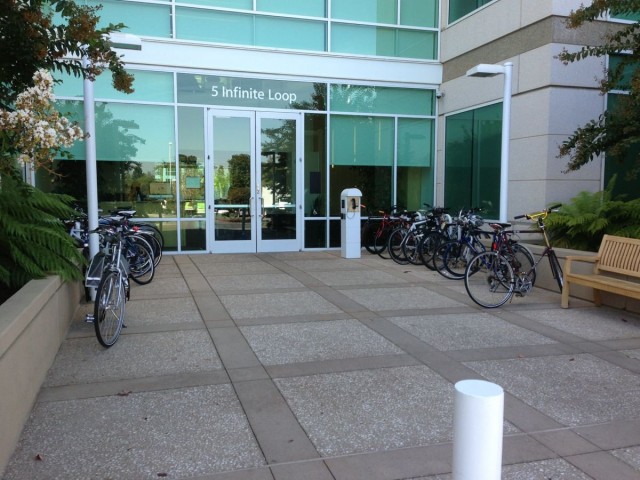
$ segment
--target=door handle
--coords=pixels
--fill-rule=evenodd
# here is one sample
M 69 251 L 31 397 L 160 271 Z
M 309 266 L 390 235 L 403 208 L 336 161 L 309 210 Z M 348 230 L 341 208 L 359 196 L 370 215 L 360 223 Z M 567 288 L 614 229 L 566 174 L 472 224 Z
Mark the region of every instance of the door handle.
M 253 214 L 253 204 L 254 198 L 252 195 L 249 200 L 249 214 L 252 218 Z

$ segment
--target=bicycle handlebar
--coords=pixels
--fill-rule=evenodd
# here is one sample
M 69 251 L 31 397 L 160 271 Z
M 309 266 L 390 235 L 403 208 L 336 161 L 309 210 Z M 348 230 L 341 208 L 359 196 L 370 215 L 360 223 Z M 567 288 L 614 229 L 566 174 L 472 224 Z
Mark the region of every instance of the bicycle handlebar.
M 519 219 L 523 218 L 530 219 L 534 219 L 541 216 L 547 217 L 548 213 L 553 211 L 561 207 L 563 205 L 561 204 L 557 204 L 543 210 L 542 212 L 526 214 L 514 216 L 514 219 Z

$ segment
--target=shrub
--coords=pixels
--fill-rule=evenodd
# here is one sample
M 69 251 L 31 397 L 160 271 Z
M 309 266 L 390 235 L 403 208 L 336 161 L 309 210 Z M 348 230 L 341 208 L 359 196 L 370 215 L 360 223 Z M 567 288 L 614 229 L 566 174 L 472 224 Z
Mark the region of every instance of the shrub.
M 597 251 L 604 234 L 608 234 L 634 238 L 640 238 L 640 199 L 625 201 L 621 199 L 612 199 L 612 192 L 615 181 L 615 175 L 604 190 L 597 192 L 581 192 L 568 203 L 563 205 L 559 211 L 547 218 L 546 224 L 555 246 L 590 251 Z

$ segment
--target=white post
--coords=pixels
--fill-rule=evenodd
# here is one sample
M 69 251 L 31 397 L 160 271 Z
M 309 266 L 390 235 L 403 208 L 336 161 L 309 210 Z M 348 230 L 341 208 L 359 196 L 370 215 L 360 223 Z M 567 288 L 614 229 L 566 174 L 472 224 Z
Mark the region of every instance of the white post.
M 97 180 L 97 169 L 95 131 L 94 83 L 92 79 L 85 78 L 83 82 L 83 89 L 84 115 L 85 119 L 84 130 L 86 136 L 85 143 L 86 171 L 87 205 L 88 227 L 90 231 L 98 228 L 98 203 Z M 89 235 L 89 244 L 90 258 L 92 258 L 98 253 L 99 247 L 99 240 L 98 235 Z M 83 57 L 83 66 L 86 68 L 89 62 L 87 57 Z
M 510 131 L 511 100 L 512 92 L 512 74 L 513 62 L 507 62 L 503 65 L 504 69 L 503 113 L 502 124 L 501 151 L 501 164 L 500 187 L 500 200 L 499 221 L 503 223 L 508 222 L 507 210 L 508 206 L 509 168 L 509 153 Z
M 455 384 L 455 397 L 452 480 L 501 480 L 503 427 L 504 395 L 503 389 L 498 385 L 480 380 L 463 380 Z

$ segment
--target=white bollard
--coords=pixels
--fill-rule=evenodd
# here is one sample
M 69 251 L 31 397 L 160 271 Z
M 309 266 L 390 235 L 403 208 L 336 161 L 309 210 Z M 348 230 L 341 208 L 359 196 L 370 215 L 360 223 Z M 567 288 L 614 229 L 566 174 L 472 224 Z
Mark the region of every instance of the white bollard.
M 455 384 L 455 399 L 452 472 L 453 480 L 500 480 L 501 476 L 503 435 L 504 393 L 502 388 L 495 384 L 480 380 L 463 380 Z

